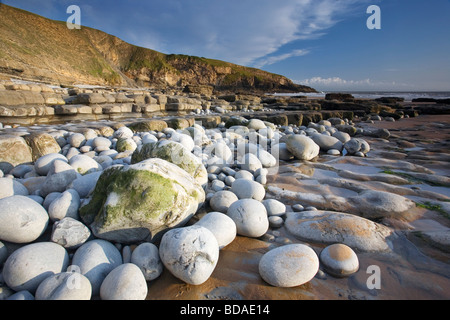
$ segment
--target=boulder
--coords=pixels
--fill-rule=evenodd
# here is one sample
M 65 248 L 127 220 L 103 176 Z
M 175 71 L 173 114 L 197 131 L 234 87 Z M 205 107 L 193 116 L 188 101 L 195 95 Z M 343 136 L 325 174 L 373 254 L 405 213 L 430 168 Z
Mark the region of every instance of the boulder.
M 3 172 L 7 173 L 14 167 L 21 164 L 25 164 L 32 163 L 33 161 L 32 153 L 31 149 L 26 142 L 24 138 L 13 135 L 0 135 L 0 168 Z
M 54 223 L 52 228 L 51 241 L 59 244 L 69 250 L 76 249 L 82 245 L 90 238 L 91 234 L 89 228 L 79 221 L 69 217 L 66 217 Z
M 11 178 L 0 178 L 0 199 L 6 198 L 11 196 L 18 195 L 26 196 L 30 194 L 28 190 L 23 184 L 16 180 Z
M 82 175 L 104 170 L 100 164 L 90 157 L 86 155 L 76 155 L 69 160 L 69 164 L 79 173 Z
M 100 289 L 100 296 L 102 300 L 146 300 L 148 290 L 147 283 L 145 278 L 139 267 L 131 263 L 125 263 L 112 270 L 106 277 L 102 283 Z
M 338 139 L 334 137 L 322 134 L 316 133 L 311 136 L 311 139 L 319 146 L 321 150 L 326 152 L 331 149 L 335 149 L 341 151 L 342 151 L 343 147 L 343 143 Z
M 8 258 L 3 267 L 3 277 L 8 287 L 16 291 L 26 290 L 33 294 L 44 279 L 52 275 L 63 272 L 67 269 L 69 262 L 69 256 L 66 250 L 60 245 L 50 242 L 39 242 L 24 246 L 13 252 Z
M 151 281 L 159 277 L 163 271 L 163 265 L 160 258 L 159 254 L 159 250 L 157 246 L 151 243 L 146 242 L 139 245 L 133 250 L 131 257 L 131 262 L 139 267 L 147 281 Z
M 45 197 L 49 194 L 55 192 L 64 192 L 68 186 L 76 179 L 80 176 L 74 168 L 64 161 L 60 160 L 55 160 L 51 165 L 51 167 L 41 187 L 40 192 L 41 197 Z
M 182 226 L 194 215 L 205 200 L 205 194 L 203 188 L 184 170 L 173 164 L 161 159 L 151 159 L 129 166 L 114 166 L 107 169 L 100 176 L 89 203 L 80 209 L 80 215 L 84 222 L 90 226 L 94 234 L 100 238 L 123 243 L 132 243 L 142 241 L 148 241 L 156 237 L 160 237 L 165 229 Z
M 281 216 L 285 214 L 286 212 L 286 206 L 281 202 L 275 199 L 267 199 L 262 201 L 262 202 L 266 209 L 268 214 L 268 216 Z
M 324 266 L 325 271 L 331 275 L 337 277 L 346 277 L 358 271 L 359 267 L 359 262 L 358 258 L 356 254 L 351 248 L 344 244 L 337 243 L 332 245 L 328 246 L 322 250 L 319 256 L 320 263 Z
M 32 157 L 34 161 L 45 155 L 55 153 L 59 153 L 61 150 L 61 148 L 55 139 L 50 135 L 46 133 L 32 133 L 24 138 L 30 147 L 32 151 Z
M 77 191 L 73 189 L 68 189 L 62 193 L 49 205 L 48 214 L 52 221 L 58 221 L 63 219 L 67 217 L 77 219 L 79 218 L 78 210 L 80 205 L 80 197 Z
M 398 218 L 398 217 L 402 218 L 409 214 L 410 211 L 416 207 L 415 202 L 405 197 L 392 193 L 374 190 L 366 190 L 357 196 L 348 198 L 348 202 L 354 206 L 357 210 L 358 214 L 365 218 L 369 219 L 390 218 L 388 217 Z
M 101 285 L 108 273 L 118 266 L 122 264 L 122 257 L 119 250 L 111 243 L 107 241 L 98 239 L 87 242 L 77 249 L 72 260 L 72 266 L 78 267 L 80 273 L 88 278 L 92 286 L 92 295 L 97 296 L 100 292 Z
M 254 199 L 260 201 L 264 200 L 265 194 L 265 189 L 263 185 L 255 181 L 250 180 L 246 179 L 236 179 L 232 185 L 231 191 L 236 194 L 239 199 Z
M 35 170 L 38 174 L 42 176 L 46 176 L 50 170 L 50 169 L 52 165 L 55 160 L 61 160 L 67 163 L 68 163 L 68 159 L 63 155 L 59 153 L 52 153 L 44 155 L 43 156 L 36 160 L 35 165 L 34 163 Z
M 194 225 L 205 227 L 213 233 L 216 238 L 219 245 L 219 250 L 225 247 L 229 244 L 235 239 L 237 232 L 236 225 L 232 219 L 228 216 L 220 212 L 211 212 L 206 215 L 199 221 Z
M 134 134 L 132 130 L 129 128 L 125 126 L 123 126 L 119 128 L 114 132 L 113 137 L 118 139 L 122 138 L 126 139 L 127 138 L 132 138 Z
M 237 234 L 242 236 L 253 237 L 260 237 L 266 233 L 268 229 L 269 225 L 268 217 L 267 212 L 264 205 L 260 202 L 256 200 L 252 199 L 243 199 L 235 202 L 228 208 L 227 215 L 235 222 L 237 229 Z
M 137 132 L 162 131 L 167 128 L 168 128 L 168 126 L 166 122 L 162 120 L 148 120 L 144 121 L 141 121 L 133 123 L 127 126 L 134 132 Z
M 362 152 L 363 154 L 367 154 L 370 150 L 370 145 L 364 139 L 358 138 L 352 138 L 344 144 L 344 147 L 349 154 L 352 155 L 356 154 L 358 152 Z
M 90 300 L 92 293 L 92 287 L 90 282 L 87 277 L 78 273 L 68 272 L 62 272 L 50 276 L 40 283 L 40 284 L 36 291 L 35 300 L 69 300 L 71 301 L 76 300 Z
M 29 243 L 36 240 L 40 236 L 42 235 L 47 228 L 49 217 L 45 209 L 35 201 L 25 196 L 12 196 L 0 200 L 0 240 L 16 243 Z
M 223 191 L 219 191 L 215 193 L 209 201 L 209 203 L 212 209 L 219 212 L 226 213 L 229 207 L 235 202 L 239 200 L 235 193 L 225 190 Z
M 286 146 L 289 152 L 290 152 L 299 160 L 304 160 L 309 161 L 313 159 L 318 156 L 320 151 L 320 147 L 310 138 L 306 136 L 300 135 L 289 135 L 285 140 Z
M 346 213 L 326 211 L 304 211 L 290 214 L 289 214 L 285 222 L 285 226 L 290 233 L 303 240 L 329 244 L 342 243 L 354 249 L 366 252 L 371 252 L 386 251 L 390 250 L 389 242 L 388 238 L 392 233 L 390 229 L 367 219 Z
M 161 259 L 165 267 L 176 277 L 189 284 L 196 285 L 202 284 L 209 279 L 217 264 L 219 256 L 219 245 L 213 233 L 204 227 L 195 225 L 189 227 L 172 229 L 165 234 L 162 238 L 159 249 Z
M 302 244 L 291 244 L 273 249 L 263 255 L 259 263 L 259 273 L 264 280 L 265 281 L 273 286 L 280 287 L 295 287 L 306 283 L 313 279 L 319 269 L 319 259 L 314 250 L 307 246 Z
M 245 170 L 253 173 L 259 169 L 261 169 L 263 165 L 257 156 L 251 153 L 248 153 L 244 155 L 239 163 L 242 170 Z

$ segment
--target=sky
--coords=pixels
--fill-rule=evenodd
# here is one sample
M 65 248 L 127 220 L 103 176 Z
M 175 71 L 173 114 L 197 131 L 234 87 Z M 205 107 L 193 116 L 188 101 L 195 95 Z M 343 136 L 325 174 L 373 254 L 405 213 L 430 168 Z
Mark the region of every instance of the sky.
M 78 5 L 81 10 L 81 25 L 95 28 L 116 36 L 129 43 L 169 54 L 184 54 L 217 59 L 256 68 L 283 75 L 300 84 L 304 84 L 323 91 L 450 91 L 450 0 L 211 0 L 131 0 L 127 1 L 95 0 L 86 1 L 68 0 L 4 0 L 0 2 L 56 20 L 66 21 L 71 15 L 66 9 L 71 5 Z M 379 6 L 379 20 L 372 20 L 374 12 L 367 9 L 373 5 Z M 380 23 L 380 29 L 368 29 L 367 20 Z

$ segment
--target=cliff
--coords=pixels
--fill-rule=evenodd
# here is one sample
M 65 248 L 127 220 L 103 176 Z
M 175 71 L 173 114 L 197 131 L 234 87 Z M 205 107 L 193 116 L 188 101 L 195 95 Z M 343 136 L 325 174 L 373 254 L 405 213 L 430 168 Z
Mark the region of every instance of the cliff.
M 304 92 L 316 92 L 311 88 L 294 84 L 291 80 L 283 76 L 222 61 L 185 55 L 165 54 L 153 50 L 132 45 L 114 36 L 92 28 L 68 29 L 65 22 L 51 20 L 23 10 L 0 4 L 0 73 L 29 80 L 35 80 L 63 85 L 83 84 L 116 86 L 167 87 L 184 87 L 188 85 L 205 85 L 214 87 L 217 91 L 227 91 Z

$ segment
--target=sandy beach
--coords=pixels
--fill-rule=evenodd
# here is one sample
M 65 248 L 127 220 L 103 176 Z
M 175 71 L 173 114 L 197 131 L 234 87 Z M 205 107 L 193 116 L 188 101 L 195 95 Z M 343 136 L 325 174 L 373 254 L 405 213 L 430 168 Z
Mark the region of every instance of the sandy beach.
M 183 283 L 165 270 L 160 278 L 149 283 L 149 290 L 147 299 L 152 300 L 287 300 L 410 300 L 445 300 L 450 298 L 450 275 L 448 267 L 450 256 L 448 241 L 450 223 L 447 213 L 418 207 L 410 213 L 409 217 L 384 219 L 381 223 L 393 229 L 396 235 L 393 240 L 393 251 L 386 253 L 358 253 L 360 268 L 358 272 L 347 278 L 336 278 L 319 271 L 315 278 L 307 284 L 293 288 L 276 288 L 265 283 L 258 274 L 258 263 L 262 256 L 271 249 L 289 243 L 308 243 L 318 254 L 326 246 L 322 244 L 303 242 L 289 234 L 285 227 L 268 232 L 273 235 L 257 239 L 238 236 L 231 244 L 222 250 L 217 267 L 208 281 L 201 286 L 194 286 Z M 404 119 L 394 122 L 363 123 L 363 127 L 387 128 L 393 133 L 389 140 L 369 139 L 373 150 L 366 159 L 394 159 L 420 165 L 448 176 L 450 155 L 448 146 L 450 134 L 450 116 L 421 116 L 416 118 Z M 292 171 L 269 177 L 269 184 L 293 190 L 312 191 L 304 181 L 292 177 Z M 368 267 L 374 265 L 379 266 L 381 271 L 381 289 L 368 289 L 367 283 L 371 273 L 367 273 Z M 423 236 L 423 232 L 445 231 L 447 247 L 440 247 Z M 344 163 L 347 170 L 360 173 L 368 172 L 373 168 L 350 161 L 346 161 L 344 156 L 339 162 Z M 449 199 L 450 195 L 448 188 L 434 187 L 422 184 L 417 187 L 442 193 L 444 198 Z M 289 208 L 295 201 L 284 199 Z M 313 169 L 302 171 L 314 176 Z M 325 158 L 319 162 L 326 163 L 333 160 Z M 315 174 L 328 174 L 317 169 Z

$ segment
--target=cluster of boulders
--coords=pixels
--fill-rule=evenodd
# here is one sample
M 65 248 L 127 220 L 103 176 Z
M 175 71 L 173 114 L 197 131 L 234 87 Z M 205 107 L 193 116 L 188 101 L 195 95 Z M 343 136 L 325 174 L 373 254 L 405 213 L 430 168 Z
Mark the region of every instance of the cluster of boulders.
M 146 299 L 148 282 L 157 278 L 165 268 L 184 282 L 196 285 L 204 283 L 216 268 L 220 251 L 238 236 L 261 238 L 271 229 L 280 228 L 285 222 L 292 225 L 296 216 L 287 214 L 286 206 L 278 200 L 266 197 L 267 176 L 276 171 L 280 161 L 299 160 L 312 161 L 322 153 L 333 155 L 349 154 L 363 157 L 370 149 L 368 143 L 345 132 L 349 127 L 358 130 L 348 120 L 332 119 L 303 126 L 281 126 L 257 119 L 248 120 L 236 115 L 214 129 L 208 129 L 198 124 L 182 129 L 169 128 L 166 123 L 153 122 L 153 131 L 146 121 L 111 126 L 101 123 L 92 128 L 76 128 L 72 125 L 41 127 L 39 134 L 45 138 L 41 144 L 34 131 L 20 128 L 1 138 L 0 149 L 4 150 L 0 174 L 0 262 L 2 269 L 3 296 L 12 299 L 36 298 L 41 299 Z M 260 274 L 264 280 L 275 286 L 293 286 L 308 282 L 318 271 L 318 258 L 312 249 L 304 245 L 293 245 L 270 251 L 261 261 Z M 347 275 L 357 270 L 357 258 L 348 247 L 329 249 L 323 253 L 323 261 L 334 274 Z M 344 250 L 351 261 L 349 266 L 337 258 L 336 250 Z M 192 217 L 205 209 L 207 214 L 192 225 Z

